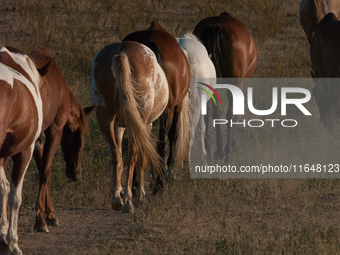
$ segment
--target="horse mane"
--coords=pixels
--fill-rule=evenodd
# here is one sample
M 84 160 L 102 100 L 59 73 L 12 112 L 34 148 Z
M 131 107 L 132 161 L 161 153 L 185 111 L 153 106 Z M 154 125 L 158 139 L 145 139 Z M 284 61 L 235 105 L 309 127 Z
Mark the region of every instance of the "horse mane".
M 312 3 L 312 7 L 314 11 L 313 14 L 317 15 L 315 16 L 316 20 L 322 20 L 324 17 L 326 12 L 328 12 L 329 11 L 325 9 L 328 7 L 326 1 L 322 0 L 313 0 Z
M 230 16 L 230 14 L 229 13 L 224 11 L 225 12 L 223 12 L 219 15 L 221 16 L 225 15 L 226 16 Z
M 158 30 L 167 32 L 164 27 L 159 24 L 160 23 L 156 21 L 152 21 L 154 22 L 151 22 L 150 27 L 149 26 L 148 30 Z
M 38 87 L 41 85 L 40 82 L 41 80 L 40 75 L 31 58 L 21 51 L 13 47 L 7 46 L 9 47 L 1 46 L 0 49 L 0 61 L 2 61 L 1 51 L 7 53 L 10 58 L 23 68 L 23 69 L 30 78 L 33 83 Z
M 202 43 L 200 39 L 195 35 L 192 33 L 187 33 L 181 38 L 186 39 L 192 39 L 197 41 L 201 43 Z
M 191 33 L 187 33 L 181 38 L 187 39 L 191 39 L 198 40 L 197 36 Z
M 334 13 L 331 12 L 327 14 L 319 23 L 317 27 L 317 29 L 318 29 L 324 25 L 328 23 L 335 22 L 333 21 L 338 21 L 338 20 L 334 14 Z

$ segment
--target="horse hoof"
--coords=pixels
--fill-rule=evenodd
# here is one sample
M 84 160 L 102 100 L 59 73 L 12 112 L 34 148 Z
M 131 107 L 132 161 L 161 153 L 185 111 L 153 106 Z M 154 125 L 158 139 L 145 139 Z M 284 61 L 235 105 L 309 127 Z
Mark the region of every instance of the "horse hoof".
M 46 217 L 45 220 L 48 226 L 61 226 L 57 217 L 52 218 Z
M 160 185 L 156 185 L 153 189 L 153 193 L 151 194 L 155 195 L 161 191 L 162 189 L 163 191 L 164 185 L 162 188 Z
M 173 170 L 169 170 L 167 171 L 166 171 L 165 175 L 165 179 L 167 182 L 171 182 L 175 180 L 176 180 L 176 176 Z
M 115 211 L 120 211 L 122 209 L 123 205 L 120 203 L 111 203 L 111 208 Z
M 21 250 L 18 246 L 17 243 L 15 244 L 14 245 L 9 247 L 9 250 L 7 254 L 16 255 L 22 255 L 22 251 Z
M 138 199 L 134 199 L 132 202 L 135 207 L 140 207 L 142 205 L 143 201 L 143 200 Z
M 47 225 L 37 226 L 36 224 L 34 227 L 34 230 L 38 232 L 42 232 L 49 233 L 49 231 L 47 227 Z
M 136 196 L 137 191 L 137 187 L 135 186 L 133 186 L 132 189 L 132 195 L 135 196 Z
M 8 246 L 7 241 L 8 240 L 4 239 L 0 241 L 0 254 L 7 254 L 8 250 Z
M 131 205 L 124 205 L 122 208 L 122 213 L 134 213 L 134 207 L 131 203 Z

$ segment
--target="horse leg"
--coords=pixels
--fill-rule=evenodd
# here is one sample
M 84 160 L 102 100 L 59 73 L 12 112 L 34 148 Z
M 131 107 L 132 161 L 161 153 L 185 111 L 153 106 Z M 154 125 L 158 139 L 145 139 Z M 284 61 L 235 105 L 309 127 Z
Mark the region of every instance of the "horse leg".
M 4 167 L 6 159 L 2 158 L 0 160 L 0 204 L 1 208 L 0 215 L 0 229 L 1 233 L 0 240 L 0 251 L 5 252 L 8 247 L 6 238 L 9 225 L 8 219 L 7 202 L 8 198 L 8 194 L 10 190 L 10 185 L 8 179 L 7 181 L 5 170 L 7 169 Z
M 163 174 L 165 171 L 165 151 L 166 139 L 169 129 L 169 121 L 172 121 L 172 111 L 171 111 L 167 108 L 162 114 L 159 119 L 159 129 L 157 147 L 157 151 L 160 156 L 161 164 L 161 170 Z M 155 181 L 156 185 L 154 189 L 153 190 L 153 194 L 155 194 L 160 190 L 164 188 L 164 182 L 165 184 L 164 176 L 159 174 L 155 175 L 155 171 L 152 171 L 153 177 L 154 182 Z M 170 118 L 167 117 L 170 115 Z
M 223 145 L 223 138 L 222 138 L 220 125 L 216 125 L 216 141 L 217 149 L 215 153 L 215 159 L 223 159 L 225 155 L 224 155 L 222 147 Z M 222 114 L 221 111 L 220 107 L 216 106 L 212 106 L 213 112 L 213 118 L 216 119 L 220 119 Z M 210 100 L 211 105 L 213 105 L 212 102 L 212 100 Z
M 17 234 L 19 209 L 22 201 L 22 194 L 23 180 L 30 161 L 32 157 L 34 146 L 34 142 L 33 144 L 20 153 L 19 153 L 12 157 L 13 161 L 12 181 L 10 187 L 10 191 L 8 196 L 8 200 L 10 209 L 10 213 L 9 228 L 7 236 L 8 245 L 9 249 L 13 254 L 18 255 L 22 254 L 22 253 L 18 246 L 18 236 Z
M 196 110 L 200 107 L 201 103 L 201 99 L 200 96 L 197 91 L 193 89 L 194 90 L 190 90 L 196 92 L 196 94 L 192 93 L 190 95 L 190 102 L 193 106 L 190 106 L 190 131 L 189 136 L 190 134 L 189 153 L 189 161 L 192 148 L 194 144 L 194 138 L 198 136 L 204 139 L 204 134 L 202 137 L 202 131 L 198 126 L 198 122 L 199 124 L 202 118 L 204 122 L 204 116 L 202 116 L 200 111 Z M 200 142 L 204 144 L 204 141 L 200 140 L 202 141 Z
M 4 163 L 3 166 L 5 174 L 6 176 L 6 172 L 10 159 L 12 158 L 8 157 L 4 159 Z M 9 219 L 10 211 L 9 206 L 7 201 L 7 207 L 6 205 L 7 209 L 7 219 Z M 9 190 L 8 191 L 9 193 Z
M 129 149 L 127 161 L 128 165 L 128 172 L 125 189 L 124 194 L 124 204 L 122 208 L 122 212 L 125 213 L 133 213 L 134 211 L 134 207 L 132 203 L 132 180 L 134 168 L 136 164 L 137 158 L 137 154 L 136 147 L 133 145 L 129 145 Z M 140 176 L 139 170 L 136 171 L 139 173 Z
M 135 196 L 137 191 L 137 188 L 139 185 L 137 173 L 137 169 L 135 167 L 133 174 L 132 189 L 133 196 Z
M 220 119 L 221 114 L 221 110 L 217 105 L 217 107 L 213 105 L 213 101 L 209 100 L 207 103 L 207 115 L 204 116 L 204 120 L 206 129 L 205 134 L 205 139 L 204 141 L 208 159 L 212 159 L 213 158 L 212 153 L 212 148 L 211 141 L 209 135 L 211 133 L 212 119 Z M 216 159 L 220 159 L 224 158 L 223 149 L 222 150 L 223 141 L 221 133 L 220 125 L 216 125 L 214 132 L 216 132 L 216 143 L 217 149 L 215 153 L 214 152 L 215 158 Z
M 136 180 L 138 184 L 136 191 L 136 199 L 134 202 L 135 206 L 137 206 L 138 207 L 142 201 L 145 195 L 144 184 L 144 176 L 147 165 L 147 160 L 145 156 L 146 155 L 143 155 L 142 160 L 140 171 L 137 172 Z M 149 132 L 151 132 L 152 127 L 152 123 L 149 123 L 147 126 Z M 135 175 L 137 168 L 135 167 L 134 175 Z
M 237 117 L 235 115 L 233 118 L 233 98 L 231 93 L 228 89 L 227 95 L 229 103 L 228 108 L 227 115 L 226 113 L 226 118 L 228 122 L 227 129 L 227 141 L 225 149 L 225 159 L 224 157 L 225 162 L 228 162 L 229 160 L 229 155 L 231 151 L 231 147 L 233 143 L 233 135 L 235 127 L 232 127 L 231 124 L 231 120 L 233 120 L 233 124 L 235 122 Z M 218 124 L 217 126 L 219 126 Z
M 121 128 L 114 125 L 114 119 L 110 124 L 111 139 L 106 139 L 109 146 L 110 156 L 112 162 L 113 168 L 113 184 L 111 188 L 112 195 L 111 204 L 112 209 L 116 211 L 121 211 L 123 204 L 123 202 L 121 194 L 123 190 L 121 184 L 121 175 L 123 170 L 122 151 L 122 140 L 125 128 Z
M 179 162 L 175 162 L 175 149 L 177 144 L 178 138 L 177 126 L 182 109 L 183 103 L 179 103 L 181 104 L 176 105 L 174 111 L 172 122 L 169 133 L 168 132 L 169 146 L 169 156 L 167 160 L 167 167 L 168 165 L 167 172 L 164 174 L 166 175 L 166 179 L 171 180 L 175 178 L 172 167 Z
M 213 112 L 211 101 L 210 99 L 207 103 L 207 114 L 204 116 L 203 116 L 206 128 L 205 131 L 204 141 L 208 159 L 212 159 L 213 158 L 212 156 L 211 141 L 209 135 L 210 133 L 211 135 L 211 127 L 210 123 L 212 123 L 212 110 Z
M 207 154 L 205 144 L 205 135 L 206 127 L 204 119 L 204 116 L 200 116 L 200 121 L 199 119 L 201 128 L 200 134 L 201 132 L 201 155 L 203 159 L 202 165 L 205 164 L 206 164 Z
M 47 225 L 56 226 L 60 226 L 58 219 L 54 213 L 54 208 L 51 201 L 49 188 L 51 180 L 51 169 L 53 161 L 53 158 L 60 142 L 62 135 L 62 129 L 54 131 L 50 127 L 46 132 L 46 140 L 44 145 L 40 150 L 35 150 L 33 154 L 38 168 L 39 174 L 39 192 L 38 199 L 36 205 L 36 221 L 34 227 L 35 230 L 39 232 L 49 232 L 47 226 Z M 43 217 L 46 212 L 46 218 Z

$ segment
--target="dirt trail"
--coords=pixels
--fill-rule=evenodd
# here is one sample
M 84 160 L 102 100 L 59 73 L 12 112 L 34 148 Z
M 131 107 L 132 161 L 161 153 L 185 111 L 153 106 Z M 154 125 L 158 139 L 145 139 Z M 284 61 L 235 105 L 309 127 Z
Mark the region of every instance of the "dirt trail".
M 128 226 L 133 222 L 133 214 L 125 214 L 118 212 L 114 212 L 111 208 L 99 209 L 75 208 L 70 208 L 66 210 L 57 210 L 56 213 L 60 220 L 61 226 L 57 227 L 49 227 L 49 233 L 38 233 L 33 231 L 34 219 L 35 219 L 34 212 L 19 215 L 19 225 L 18 229 L 19 239 L 19 246 L 25 254 L 43 255 L 48 254 L 80 254 L 75 251 L 88 252 L 96 248 L 100 248 L 94 241 L 96 237 L 114 238 L 118 242 L 127 235 Z

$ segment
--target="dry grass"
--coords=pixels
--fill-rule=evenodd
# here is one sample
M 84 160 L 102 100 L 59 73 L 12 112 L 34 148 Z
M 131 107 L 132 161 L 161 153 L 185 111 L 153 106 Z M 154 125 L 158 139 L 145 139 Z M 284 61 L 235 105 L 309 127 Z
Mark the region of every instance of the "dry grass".
M 122 226 L 125 238 L 116 239 L 115 232 L 102 232 L 89 229 L 85 236 L 91 248 L 67 250 L 65 254 L 157 254 L 336 254 L 340 251 L 338 219 L 340 186 L 337 179 L 190 179 L 188 168 L 178 171 L 179 179 L 167 186 L 163 192 L 154 197 L 149 197 L 141 208 L 136 210 L 133 224 Z M 133 31 L 148 28 L 150 21 L 159 20 L 173 36 L 181 36 L 192 29 L 197 22 L 205 17 L 227 11 L 245 23 L 258 46 L 259 62 L 253 77 L 310 77 L 309 51 L 306 38 L 298 22 L 298 3 L 293 1 L 255 0 L 208 1 L 194 0 L 189 1 L 125 0 L 92 1 L 88 0 L 65 0 L 43 1 L 27 1 L 5 2 L 0 5 L 10 9 L 16 7 L 15 11 L 2 11 L 0 43 L 14 46 L 28 52 L 38 47 L 45 47 L 55 56 L 72 91 L 83 107 L 89 105 L 89 69 L 93 56 L 104 46 L 120 40 Z M 111 171 L 106 147 L 100 135 L 95 117 L 89 119 L 91 134 L 87 140 L 83 162 L 83 182 L 67 184 L 64 172 L 65 167 L 61 151 L 57 152 L 53 166 L 51 193 L 56 210 L 69 207 L 106 208 L 110 200 L 110 181 Z M 297 130 L 294 135 L 286 132 L 269 133 L 238 131 L 238 145 L 231 155 L 232 164 L 251 164 L 255 161 L 266 160 L 265 156 L 275 149 L 280 148 L 273 161 L 280 163 L 281 158 L 293 156 L 292 160 L 310 160 L 293 151 L 304 150 L 304 155 L 312 155 L 315 159 L 321 155 L 313 155 L 311 144 L 325 146 L 324 153 L 334 148 L 330 157 L 335 158 L 339 139 L 323 129 L 318 120 L 315 104 L 311 102 L 314 117 L 307 121 L 308 130 Z M 25 178 L 22 211 L 30 211 L 34 206 L 37 193 L 37 171 L 33 162 Z M 292 151 L 289 139 L 300 139 L 307 132 L 311 135 Z

